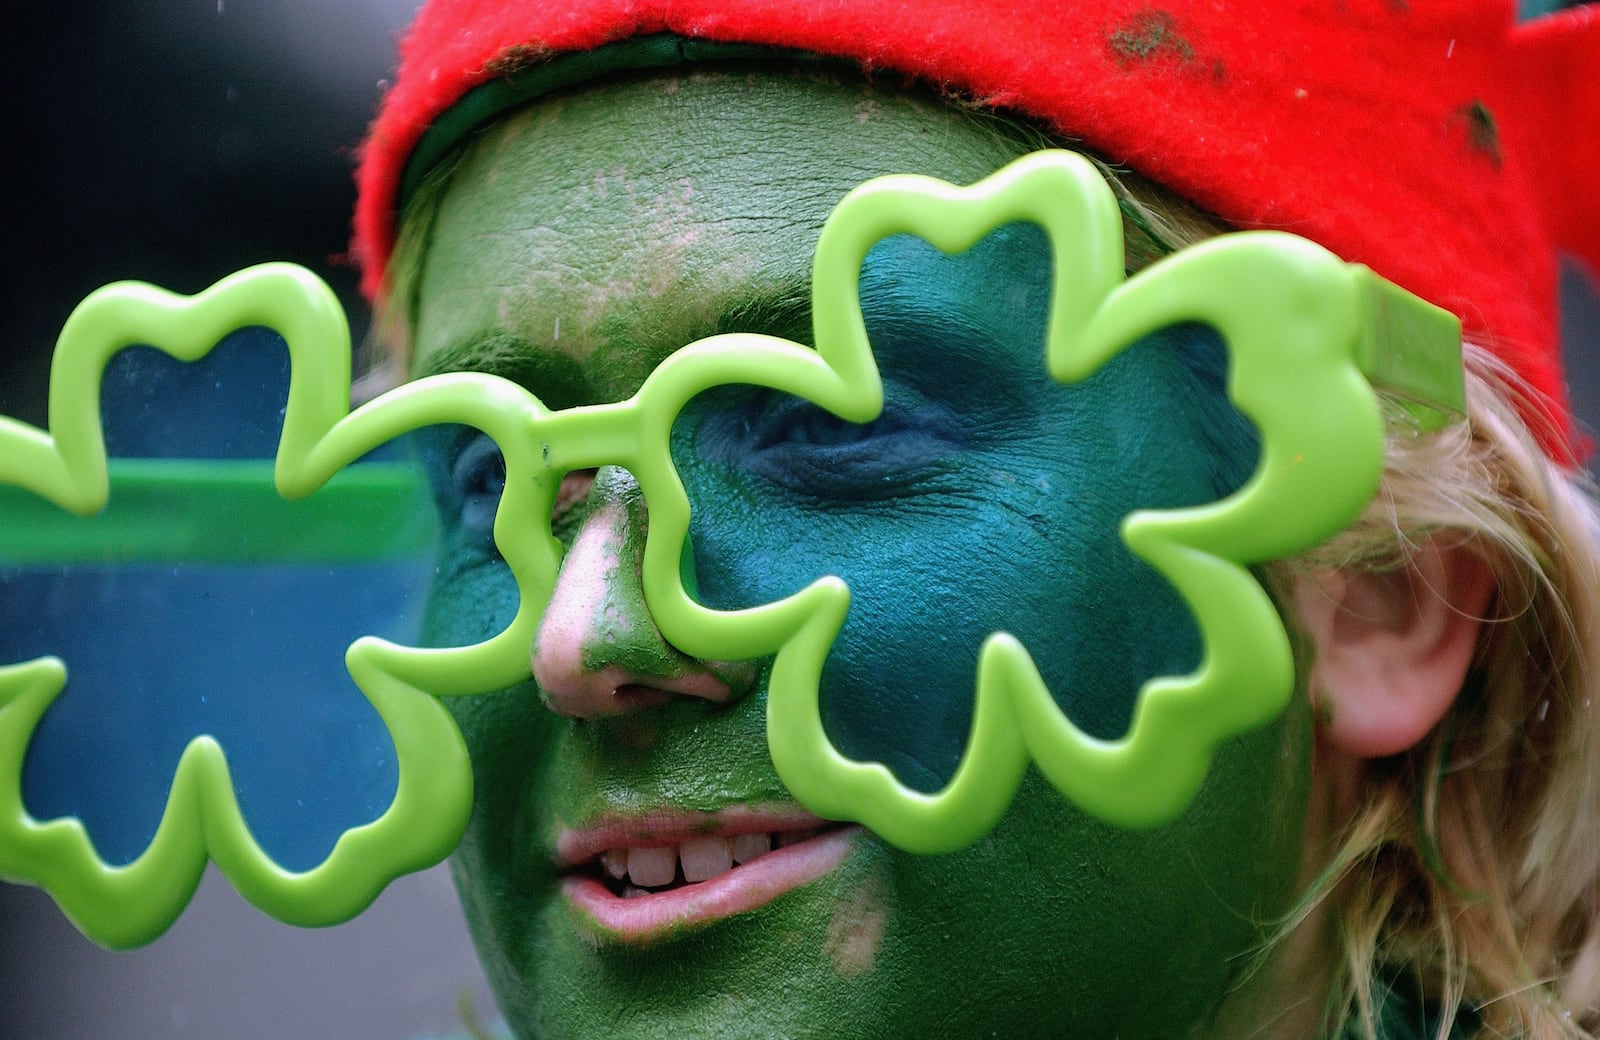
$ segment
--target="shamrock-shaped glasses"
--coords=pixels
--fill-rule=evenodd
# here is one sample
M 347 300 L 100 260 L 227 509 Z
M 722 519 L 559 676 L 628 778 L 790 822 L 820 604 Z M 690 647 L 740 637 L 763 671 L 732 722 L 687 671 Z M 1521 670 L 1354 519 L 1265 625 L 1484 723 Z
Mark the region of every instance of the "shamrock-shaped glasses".
M 111 286 L 85 301 L 64 328 L 52 373 L 49 431 L 0 418 L 0 481 L 76 514 L 105 507 L 110 485 L 96 391 L 109 357 L 128 344 L 145 342 L 183 360 L 201 357 L 235 328 L 266 325 L 283 335 L 292 369 L 274 476 L 277 493 L 291 499 L 319 494 L 358 458 L 409 431 L 443 423 L 474 427 L 499 446 L 507 476 L 493 524 L 495 543 L 519 590 L 518 610 L 503 630 L 472 646 L 429 650 L 363 637 L 345 655 L 349 671 L 389 732 L 397 763 L 393 800 L 374 820 L 348 829 L 321 862 L 288 867 L 263 850 L 242 812 L 223 746 L 198 733 L 182 753 L 159 825 L 142 853 L 110 864 L 75 818 L 35 819 L 24 804 L 22 777 L 30 740 L 68 673 L 50 657 L 0 667 L 0 874 L 44 885 L 89 935 L 115 946 L 149 941 L 180 913 L 208 857 L 258 906 L 293 923 L 324 924 L 355 914 L 396 874 L 438 861 L 458 840 L 471 800 L 465 746 L 439 698 L 481 695 L 528 680 L 528 650 L 562 560 L 548 523 L 564 474 L 602 466 L 623 467 L 635 476 L 650 511 L 641 575 L 647 607 L 666 639 L 687 654 L 714 660 L 773 659 L 767 694 L 767 737 L 777 772 L 796 798 L 821 817 L 862 822 L 899 847 L 928 854 L 957 849 L 985 835 L 1006 809 L 1030 760 L 1070 801 L 1114 825 L 1152 827 L 1179 814 L 1200 784 L 1217 743 L 1272 719 L 1293 691 L 1293 660 L 1280 617 L 1249 568 L 1305 550 L 1345 527 L 1372 497 L 1381 472 L 1385 429 L 1374 385 L 1406 403 L 1418 430 L 1435 428 L 1463 409 L 1456 319 L 1307 241 L 1271 231 L 1224 235 L 1124 277 L 1121 216 L 1108 186 L 1083 157 L 1042 151 L 969 188 L 912 176 L 878 178 L 846 196 L 827 221 L 815 252 L 812 291 L 814 347 L 768 335 L 732 333 L 697 341 L 673 353 L 626 402 L 552 411 L 524 388 L 489 374 L 446 374 L 413 382 L 349 411 L 349 336 L 331 294 L 306 273 L 278 264 L 241 273 L 190 299 L 135 285 Z M 1089 736 L 1063 713 L 1022 642 L 1002 629 L 987 636 L 977 654 L 971 729 L 952 777 L 937 791 L 913 790 L 881 763 L 846 758 L 825 732 L 818 700 L 824 666 L 850 608 L 851 589 L 828 574 L 776 602 L 722 611 L 698 601 L 684 580 L 692 508 L 671 453 L 674 422 L 695 396 L 736 383 L 798 396 L 850 422 L 870 422 L 883 408 L 883 389 L 856 289 L 866 254 L 887 237 L 911 233 L 952 254 L 1012 222 L 1037 224 L 1050 244 L 1050 301 L 1043 358 L 1049 378 L 1075 384 L 1140 339 L 1187 322 L 1214 329 L 1228 356 L 1228 397 L 1260 434 L 1255 473 L 1222 501 L 1181 509 L 1135 511 L 1121 520 L 1122 542 L 1169 583 L 1192 613 L 1203 646 L 1198 669 L 1145 682 L 1125 734 L 1111 740 Z M 34 527 L 0 517 L 0 559 L 30 540 Z

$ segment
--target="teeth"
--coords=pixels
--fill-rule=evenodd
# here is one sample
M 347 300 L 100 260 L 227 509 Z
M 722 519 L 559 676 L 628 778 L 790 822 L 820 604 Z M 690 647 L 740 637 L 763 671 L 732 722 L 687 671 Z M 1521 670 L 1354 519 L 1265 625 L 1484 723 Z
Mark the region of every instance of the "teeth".
M 677 862 L 676 849 L 670 846 L 645 848 L 628 848 L 627 853 L 628 874 L 633 884 L 642 887 L 660 887 L 672 883 L 676 876 Z
M 649 894 L 648 889 L 658 889 L 672 884 L 678 879 L 680 866 L 684 882 L 697 883 L 709 880 L 729 871 L 734 865 L 747 863 L 777 848 L 784 848 L 807 840 L 821 833 L 821 828 L 742 834 L 730 838 L 710 837 L 687 839 L 678 846 L 614 848 L 603 851 L 598 858 L 603 872 L 612 880 L 624 882 L 621 894 L 627 899 Z
M 600 861 L 605 872 L 613 879 L 620 880 L 628 875 L 628 852 L 624 849 L 609 849 L 601 854 Z
M 687 840 L 680 846 L 680 859 L 685 880 L 689 882 L 702 882 L 730 870 L 733 864 L 731 849 L 727 839 L 709 837 Z
M 771 850 L 772 844 L 771 836 L 766 833 L 740 834 L 732 839 L 731 852 L 733 861 L 742 865 Z

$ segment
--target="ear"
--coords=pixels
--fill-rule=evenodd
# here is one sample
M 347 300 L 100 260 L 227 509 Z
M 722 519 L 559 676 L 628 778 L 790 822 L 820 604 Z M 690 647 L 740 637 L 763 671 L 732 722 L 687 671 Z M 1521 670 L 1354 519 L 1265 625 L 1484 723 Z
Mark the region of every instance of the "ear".
M 1446 536 L 1424 540 L 1405 567 L 1389 572 L 1323 571 L 1297 577 L 1293 598 L 1300 621 L 1315 647 L 1309 683 L 1323 741 L 1356 758 L 1376 758 L 1404 752 L 1422 740 L 1448 711 L 1460 689 L 1473 656 L 1483 617 L 1497 583 L 1487 562 Z

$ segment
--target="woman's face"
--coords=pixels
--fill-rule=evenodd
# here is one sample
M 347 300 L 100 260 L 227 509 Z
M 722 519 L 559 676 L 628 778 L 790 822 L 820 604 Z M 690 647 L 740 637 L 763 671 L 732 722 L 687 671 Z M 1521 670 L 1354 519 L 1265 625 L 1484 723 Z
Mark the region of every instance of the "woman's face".
M 625 472 L 570 476 L 553 527 L 569 550 L 532 654 L 536 682 L 456 705 L 477 774 L 475 815 L 455 865 L 468 915 L 504 1012 L 522 1036 L 987 1036 L 1166 1038 L 1200 1033 L 1292 894 L 1304 797 L 1305 713 L 1220 748 L 1206 787 L 1178 823 L 1146 833 L 1113 829 L 1083 815 L 1034 775 L 992 835 L 957 855 L 906 855 L 862 830 L 812 827 L 772 770 L 764 732 L 765 663 L 694 662 L 662 643 L 642 602 L 637 571 L 648 511 Z M 846 754 L 886 762 L 906 783 L 931 790 L 949 776 L 966 730 L 977 646 L 993 630 L 1019 635 L 1072 719 L 1097 736 L 1120 735 L 1142 680 L 1195 667 L 1198 641 L 1180 600 L 1119 544 L 1115 526 L 1130 509 L 1213 501 L 1254 465 L 1251 436 L 1222 403 L 1218 344 L 1195 328 L 1153 337 L 1075 388 L 1051 383 L 1042 359 L 1049 251 L 1039 231 L 1007 227 L 955 258 L 905 236 L 884 241 L 868 256 L 859 289 L 888 402 L 880 420 L 858 427 L 774 394 L 729 387 L 692 401 L 674 428 L 674 457 L 693 504 L 692 557 L 700 599 L 715 608 L 764 604 L 829 573 L 851 584 L 853 608 L 823 676 L 824 724 Z M 716 331 L 764 332 L 807 341 L 811 251 L 828 210 L 850 187 L 879 174 L 910 171 L 970 183 L 1027 149 L 948 105 L 816 74 L 729 70 L 612 83 L 535 104 L 476 138 L 444 184 L 416 288 L 415 371 L 487 369 L 520 381 L 553 408 L 625 399 L 672 350 Z M 428 622 L 435 643 L 478 641 L 506 625 L 517 596 L 487 537 L 497 478 L 492 444 L 453 434 L 437 438 L 430 459 L 449 537 Z M 769 842 L 788 846 L 728 869 Z

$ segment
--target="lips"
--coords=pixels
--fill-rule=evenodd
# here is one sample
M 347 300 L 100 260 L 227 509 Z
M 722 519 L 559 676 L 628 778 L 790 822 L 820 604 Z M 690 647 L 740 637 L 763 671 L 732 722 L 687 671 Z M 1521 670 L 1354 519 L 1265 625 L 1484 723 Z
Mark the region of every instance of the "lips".
M 737 807 L 710 814 L 672 814 L 606 822 L 580 830 L 562 831 L 557 842 L 557 860 L 565 874 L 561 890 L 569 905 L 602 937 L 629 944 L 642 944 L 754 909 L 835 869 L 844 859 L 859 827 L 831 822 L 797 811 L 767 811 Z

